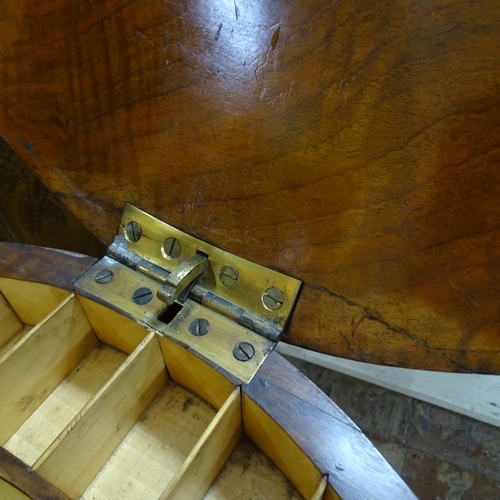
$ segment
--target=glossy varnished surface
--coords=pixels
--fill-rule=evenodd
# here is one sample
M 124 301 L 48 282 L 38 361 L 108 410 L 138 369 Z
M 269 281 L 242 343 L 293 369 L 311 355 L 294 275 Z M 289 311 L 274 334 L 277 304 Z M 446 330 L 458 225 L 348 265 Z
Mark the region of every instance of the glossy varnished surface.
M 95 258 L 84 255 L 53 249 L 28 245 L 0 242 L 0 277 L 8 278 L 47 284 L 67 290 L 72 290 L 74 281 L 91 265 L 95 262 Z
M 414 494 L 352 421 L 319 389 L 292 365 L 278 354 L 273 352 L 268 357 L 251 383 L 243 386 L 243 393 L 259 405 L 299 446 L 311 460 L 322 475 L 327 475 L 329 484 L 338 494 L 340 498 L 353 500 L 380 499 L 416 500 Z
M 500 186 L 499 152 L 500 6 L 493 0 L 480 3 L 437 0 L 426 2 L 314 2 L 274 3 L 227 1 L 198 1 L 172 2 L 107 0 L 98 3 L 63 0 L 44 2 L 9 0 L 0 5 L 0 131 L 59 197 L 63 199 L 93 232 L 108 243 L 115 232 L 123 201 L 130 201 L 174 225 L 261 264 L 282 269 L 306 283 L 287 337 L 287 341 L 358 360 L 432 369 L 500 372 L 499 306 L 498 302 Z

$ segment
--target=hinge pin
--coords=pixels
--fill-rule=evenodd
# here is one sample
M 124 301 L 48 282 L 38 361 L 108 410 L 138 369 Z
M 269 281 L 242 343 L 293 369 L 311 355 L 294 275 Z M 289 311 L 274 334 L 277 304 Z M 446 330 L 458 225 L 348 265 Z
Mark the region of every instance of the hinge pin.
M 240 342 L 234 347 L 233 352 L 234 357 L 238 360 L 244 362 L 252 359 L 255 354 L 255 350 L 252 344 L 245 342 Z

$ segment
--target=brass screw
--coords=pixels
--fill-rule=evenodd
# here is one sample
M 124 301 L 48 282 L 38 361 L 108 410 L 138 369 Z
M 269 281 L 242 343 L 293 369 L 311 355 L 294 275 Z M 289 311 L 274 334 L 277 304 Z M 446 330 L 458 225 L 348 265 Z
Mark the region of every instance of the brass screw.
M 151 290 L 149 288 L 141 287 L 133 292 L 132 298 L 133 302 L 139 305 L 144 305 L 148 303 L 152 300 L 153 295 Z
M 107 269 L 102 269 L 95 274 L 94 279 L 98 284 L 105 284 L 111 281 L 114 275 L 112 271 Z
M 198 337 L 206 335 L 209 331 L 210 329 L 210 325 L 209 321 L 203 318 L 197 318 L 190 323 L 189 328 L 189 332 L 193 335 Z
M 284 294 L 280 289 L 273 287 L 266 289 L 262 296 L 262 301 L 265 308 L 271 311 L 273 310 L 277 310 L 281 308 L 284 302 Z
M 255 354 L 255 350 L 252 344 L 245 342 L 240 342 L 235 346 L 233 350 L 233 354 L 236 359 L 240 361 L 245 362 L 253 358 Z
M 223 266 L 220 272 L 219 277 L 221 283 L 228 287 L 234 286 L 238 280 L 238 274 L 237 270 L 230 266 Z
M 135 221 L 130 221 L 127 225 L 125 229 L 125 235 L 127 239 L 131 242 L 136 242 L 141 238 L 142 234 L 142 229 L 140 225 Z
M 176 238 L 170 237 L 164 241 L 162 248 L 162 253 L 165 258 L 175 259 L 180 255 L 181 251 L 181 244 Z

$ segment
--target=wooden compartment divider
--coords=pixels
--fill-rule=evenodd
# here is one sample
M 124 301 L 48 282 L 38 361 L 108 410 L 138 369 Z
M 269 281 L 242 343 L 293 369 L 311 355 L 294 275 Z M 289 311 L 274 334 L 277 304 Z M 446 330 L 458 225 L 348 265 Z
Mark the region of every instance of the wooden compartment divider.
M 322 476 L 318 469 L 307 456 L 304 452 L 276 422 L 255 402 L 247 394 L 243 393 L 242 400 L 244 432 L 281 470 L 290 480 L 305 499 L 311 499 L 315 493 Z
M 71 295 L 58 306 L 54 311 L 35 327 L 0 359 L 0 379 L 2 383 L 0 387 L 0 422 L 0 445 L 4 444 L 11 436 L 92 349 L 97 344 L 97 340 L 87 319 L 74 295 Z
M 199 500 L 203 498 L 239 441 L 242 435 L 243 429 L 241 409 L 241 387 L 236 387 L 216 415 L 165 490 L 160 497 L 160 500 Z
M 324 500 L 342 500 L 338 493 L 337 493 L 331 485 L 332 484 L 328 484 L 326 490 L 324 497 Z
M 23 328 L 23 324 L 9 305 L 1 293 L 0 295 L 0 348 L 4 345 L 16 334 Z
M 131 354 L 149 333 L 146 327 L 127 317 L 95 301 L 79 295 L 77 295 L 83 309 L 99 340 L 120 350 L 127 354 Z
M 5 444 L 3 447 L 31 467 L 52 443 L 98 391 L 111 377 L 126 359 L 128 355 L 100 342 L 72 371 L 64 380 L 36 410 L 30 416 Z
M 322 500 L 324 499 L 327 486 L 328 482 L 327 480 L 327 476 L 326 475 L 321 477 L 320 481 L 312 497 L 311 496 L 311 500 Z
M 33 327 L 33 325 L 24 325 L 19 331 L 12 336 L 10 338 L 7 342 L 0 347 L 0 359 L 4 357 L 6 353 L 12 349 L 22 338 L 28 334 Z
M 2 358 L 23 336 L 27 334 L 32 327 L 32 325 L 24 325 L 10 306 L 2 294 L 0 294 L 0 358 Z
M 164 385 L 168 376 L 155 333 L 150 333 L 132 353 L 111 378 L 89 402 L 51 445 L 33 466 L 40 474 L 72 498 L 77 498 L 81 495 Z
M 40 322 L 48 315 L 59 306 L 59 304 L 69 296 L 70 291 L 50 285 L 8 278 L 0 277 L 0 291 L 4 296 L 20 320 L 25 324 L 34 325 Z
M 192 391 L 213 406 L 217 410 L 221 408 L 231 395 L 234 390 L 235 385 L 224 375 L 207 362 L 204 361 L 199 357 L 188 349 L 165 337 L 159 336 L 159 341 L 168 371 L 173 380 L 182 386 Z

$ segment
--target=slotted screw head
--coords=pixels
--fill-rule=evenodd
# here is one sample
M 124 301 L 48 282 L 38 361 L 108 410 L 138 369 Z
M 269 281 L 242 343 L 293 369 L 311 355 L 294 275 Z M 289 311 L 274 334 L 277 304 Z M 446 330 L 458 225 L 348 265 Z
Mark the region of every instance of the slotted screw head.
M 181 244 L 176 238 L 170 237 L 164 241 L 162 248 L 162 253 L 165 258 L 175 259 L 180 255 L 181 251 Z
M 140 225 L 135 221 L 130 221 L 127 225 L 125 229 L 125 235 L 128 240 L 132 242 L 136 242 L 141 238 L 142 234 L 142 229 Z
M 225 286 L 230 287 L 234 285 L 235 285 L 238 280 L 238 274 L 237 270 L 230 266 L 223 266 L 220 272 L 219 277 L 220 280 Z
M 197 318 L 190 323 L 189 328 L 189 332 L 193 335 L 198 337 L 206 335 L 209 331 L 210 329 L 210 325 L 209 321 L 203 318 Z
M 240 361 L 245 362 L 253 358 L 255 354 L 255 350 L 252 344 L 245 342 L 239 342 L 233 349 L 233 354 L 236 359 Z
M 114 275 L 112 271 L 107 269 L 102 269 L 95 274 L 94 279 L 98 284 L 105 284 L 111 281 Z
M 148 303 L 152 300 L 153 296 L 152 292 L 149 288 L 141 287 L 133 292 L 132 298 L 133 302 L 139 305 L 144 305 Z
M 270 288 L 266 289 L 262 296 L 262 302 L 266 309 L 271 310 L 277 310 L 281 308 L 284 302 L 284 294 L 280 289 L 273 287 Z

